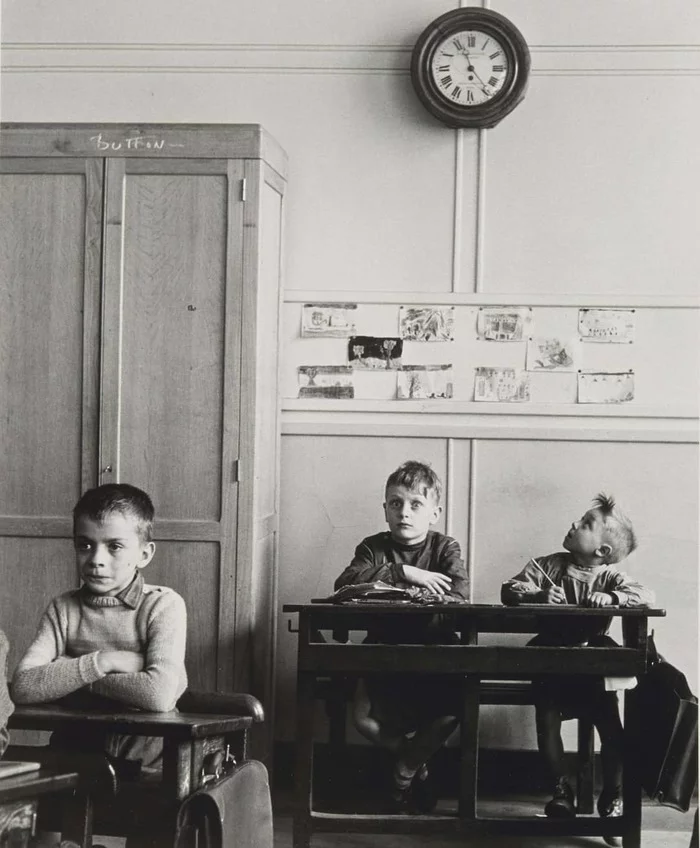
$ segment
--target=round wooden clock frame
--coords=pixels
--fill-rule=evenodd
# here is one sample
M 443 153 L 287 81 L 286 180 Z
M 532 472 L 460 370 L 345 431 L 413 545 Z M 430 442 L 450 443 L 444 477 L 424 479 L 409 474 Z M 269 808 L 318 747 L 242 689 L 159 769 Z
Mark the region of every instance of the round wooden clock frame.
M 411 79 L 417 95 L 427 110 L 441 122 L 452 128 L 490 128 L 496 125 L 522 101 L 526 91 L 530 68 L 530 54 L 526 41 L 515 25 L 502 15 L 492 10 L 475 7 L 466 7 L 449 11 L 432 21 L 420 35 L 413 49 L 411 64 Z M 472 105 L 455 103 L 445 97 L 437 84 L 431 69 L 433 56 L 437 48 L 449 36 L 467 30 L 473 30 L 494 38 L 505 53 L 508 65 L 504 85 L 486 102 Z

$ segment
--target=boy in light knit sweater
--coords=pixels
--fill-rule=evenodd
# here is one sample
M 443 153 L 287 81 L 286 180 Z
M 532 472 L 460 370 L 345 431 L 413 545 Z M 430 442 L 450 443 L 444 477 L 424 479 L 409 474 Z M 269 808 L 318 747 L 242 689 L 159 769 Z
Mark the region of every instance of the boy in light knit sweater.
M 14 706 L 10 698 L 7 685 L 7 660 L 9 645 L 8 641 L 4 632 L 0 629 L 0 757 L 2 757 L 9 742 L 9 732 L 7 726 L 7 721 L 14 710 Z
M 119 702 L 117 709 L 131 708 L 149 711 L 172 711 L 187 685 L 185 667 L 186 611 L 183 599 L 170 588 L 145 584 L 141 571 L 152 560 L 156 547 L 151 537 L 154 517 L 153 503 L 145 492 L 129 484 L 106 484 L 90 490 L 81 497 L 73 511 L 74 548 L 83 586 L 56 597 L 43 614 L 35 638 L 14 673 L 10 689 L 15 703 L 41 703 L 62 699 L 85 708 Z M 133 774 L 140 768 L 146 773 L 158 773 L 162 767 L 162 739 L 99 733 L 92 735 L 81 730 L 80 735 L 61 732 L 52 735 L 51 747 L 81 753 L 104 750 L 117 769 Z

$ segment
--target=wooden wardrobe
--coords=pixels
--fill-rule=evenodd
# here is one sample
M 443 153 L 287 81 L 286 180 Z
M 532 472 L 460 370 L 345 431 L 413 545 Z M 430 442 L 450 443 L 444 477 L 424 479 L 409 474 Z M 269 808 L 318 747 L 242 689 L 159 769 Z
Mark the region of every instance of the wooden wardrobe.
M 11 668 L 27 647 L 49 598 L 79 583 L 71 544 L 71 508 L 84 489 L 109 481 L 129 482 L 148 491 L 156 505 L 156 557 L 143 574 L 147 582 L 168 584 L 184 596 L 188 610 L 188 671 L 191 688 L 256 693 L 272 718 L 279 457 L 278 368 L 282 219 L 287 155 L 259 125 L 58 125 L 4 124 L 0 129 L 0 457 L 0 624 L 12 642 Z

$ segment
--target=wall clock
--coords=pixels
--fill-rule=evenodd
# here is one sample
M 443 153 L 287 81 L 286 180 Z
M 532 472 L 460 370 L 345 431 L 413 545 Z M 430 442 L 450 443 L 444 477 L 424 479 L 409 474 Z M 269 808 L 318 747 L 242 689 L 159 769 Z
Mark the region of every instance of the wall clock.
M 412 51 L 411 78 L 418 97 L 432 115 L 449 127 L 488 128 L 495 126 L 519 104 L 525 95 L 530 69 L 530 54 L 526 41 L 515 25 L 498 12 L 478 7 L 467 7 L 449 11 L 432 21 L 420 35 Z

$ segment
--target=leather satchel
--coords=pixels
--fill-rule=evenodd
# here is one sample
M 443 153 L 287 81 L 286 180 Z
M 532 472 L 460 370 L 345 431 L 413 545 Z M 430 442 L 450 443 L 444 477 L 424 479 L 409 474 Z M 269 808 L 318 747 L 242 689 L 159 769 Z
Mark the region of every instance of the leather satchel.
M 639 750 L 642 786 L 649 797 L 664 805 L 686 812 L 689 808 L 698 778 L 698 701 L 691 691 L 684 674 L 658 654 L 652 640 L 650 653 L 651 665 L 646 674 L 640 678 L 635 694 L 641 725 L 641 742 Z
M 273 848 L 273 822 L 268 774 L 264 765 L 256 760 L 247 760 L 237 765 L 221 779 L 195 792 L 183 801 L 178 811 L 175 848 L 261 848 Z

